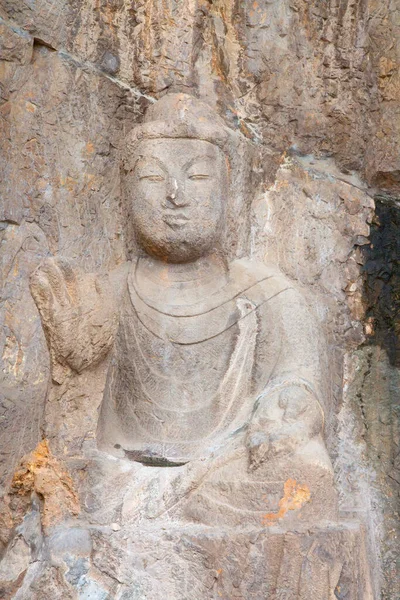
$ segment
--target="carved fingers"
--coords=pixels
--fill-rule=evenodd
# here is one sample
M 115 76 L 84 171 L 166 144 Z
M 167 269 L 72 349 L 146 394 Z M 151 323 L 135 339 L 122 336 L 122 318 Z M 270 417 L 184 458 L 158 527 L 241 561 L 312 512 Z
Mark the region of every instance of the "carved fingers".
M 30 280 L 30 289 L 41 316 L 42 323 L 50 352 L 52 367 L 52 376 L 55 381 L 61 381 L 64 375 L 64 370 L 74 349 L 78 344 L 78 333 L 80 326 L 80 318 L 81 312 L 80 308 L 77 278 L 69 262 L 62 258 L 48 258 L 32 273 Z
M 280 456 L 293 454 L 298 448 L 306 444 L 311 438 L 307 428 L 301 422 L 294 425 L 283 427 L 280 432 L 276 432 L 270 436 L 269 458 L 280 457 Z
M 266 398 L 256 413 L 247 435 L 247 445 L 249 452 L 250 466 L 251 470 L 257 469 L 265 460 L 292 454 L 298 449 L 308 443 L 312 438 L 320 433 L 323 427 L 323 414 L 320 406 L 314 395 L 309 390 L 297 385 L 290 385 L 281 390 L 277 391 Z
M 118 323 L 116 307 L 113 300 L 113 295 L 107 278 L 101 278 L 93 274 L 86 274 L 74 270 L 68 260 L 59 257 L 46 259 L 31 276 L 30 285 L 32 294 L 40 313 L 49 348 L 53 366 L 53 376 L 58 364 L 80 373 L 89 366 L 95 364 L 104 358 L 113 342 Z
M 253 471 L 259 468 L 265 461 L 287 455 L 293 454 L 300 446 L 305 444 L 310 439 L 305 428 L 300 423 L 293 426 L 282 426 L 280 430 L 273 433 L 268 433 L 257 427 L 257 425 L 253 426 L 247 437 L 246 441 L 249 454 L 249 469 Z
M 42 316 L 46 321 L 52 318 L 58 313 L 63 313 L 66 309 L 70 309 L 77 301 L 76 277 L 70 264 L 65 259 L 59 258 L 48 258 L 31 274 L 30 285 L 31 292 L 34 299 Z

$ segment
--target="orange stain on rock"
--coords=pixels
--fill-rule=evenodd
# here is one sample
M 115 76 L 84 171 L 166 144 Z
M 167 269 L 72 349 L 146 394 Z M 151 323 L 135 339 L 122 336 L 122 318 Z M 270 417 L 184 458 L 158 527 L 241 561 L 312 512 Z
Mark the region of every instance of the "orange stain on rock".
M 43 505 L 41 512 L 43 526 L 47 527 L 56 523 L 66 516 L 79 514 L 80 510 L 79 501 L 71 477 L 56 458 L 52 455 L 47 440 L 43 440 L 37 446 L 35 450 L 23 457 L 14 475 L 12 482 L 12 492 L 19 496 L 27 496 L 35 491 L 43 500 Z
M 65 187 L 70 193 L 74 192 L 78 184 L 78 181 L 70 176 L 61 176 L 63 175 L 59 176 L 59 184 L 63 187 Z
M 286 180 L 281 180 L 276 183 L 276 190 L 278 190 L 289 186 L 289 182 Z
M 25 105 L 26 106 L 26 110 L 32 113 L 36 112 L 36 106 L 32 103 L 28 101 L 27 101 Z
M 94 144 L 90 141 L 86 143 L 85 148 L 85 153 L 86 155 L 90 155 L 94 153 Z
M 297 484 L 296 480 L 288 479 L 284 485 L 284 494 L 279 503 L 279 511 L 276 513 L 267 513 L 262 520 L 264 525 L 269 526 L 275 523 L 284 517 L 289 510 L 293 510 L 301 508 L 304 504 L 310 500 L 311 496 L 308 486 L 304 484 Z

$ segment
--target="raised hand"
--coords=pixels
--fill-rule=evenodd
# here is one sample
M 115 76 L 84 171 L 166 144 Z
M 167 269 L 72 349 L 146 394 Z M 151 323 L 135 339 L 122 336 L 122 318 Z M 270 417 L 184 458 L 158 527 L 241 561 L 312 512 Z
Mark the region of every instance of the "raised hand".
M 86 368 L 100 361 L 105 356 L 113 341 L 117 325 L 117 318 L 112 294 L 106 279 L 102 280 L 93 274 L 84 274 L 72 267 L 69 261 L 59 257 L 46 259 L 31 275 L 30 286 L 32 295 L 39 310 L 51 357 L 53 369 L 53 377 L 57 382 L 58 366 L 69 367 L 79 373 Z

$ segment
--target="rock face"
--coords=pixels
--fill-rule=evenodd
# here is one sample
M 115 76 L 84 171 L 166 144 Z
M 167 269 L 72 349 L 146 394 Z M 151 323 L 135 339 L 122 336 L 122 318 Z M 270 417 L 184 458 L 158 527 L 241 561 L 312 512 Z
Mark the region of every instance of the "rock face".
M 364 2 L 157 0 L 97 2 L 3 0 L 0 6 L 1 232 L 2 303 L 1 308 L 0 486 L 0 596 L 12 599 L 181 599 L 230 598 L 397 599 L 400 593 L 397 546 L 399 481 L 398 446 L 399 350 L 398 280 L 399 109 L 399 9 L 394 2 Z

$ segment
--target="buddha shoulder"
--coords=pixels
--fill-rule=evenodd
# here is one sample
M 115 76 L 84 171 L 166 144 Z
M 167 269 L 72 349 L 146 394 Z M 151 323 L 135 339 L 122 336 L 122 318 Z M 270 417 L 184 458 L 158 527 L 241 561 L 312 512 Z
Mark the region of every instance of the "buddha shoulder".
M 272 265 L 265 264 L 259 261 L 254 261 L 246 259 L 238 259 L 231 264 L 230 273 L 230 279 L 233 284 L 232 288 L 236 291 L 234 295 L 244 297 L 251 301 L 258 306 L 268 300 L 272 300 L 276 296 L 283 294 L 286 296 L 286 292 L 291 291 L 291 295 L 298 294 L 292 281 L 285 276 L 279 269 Z

